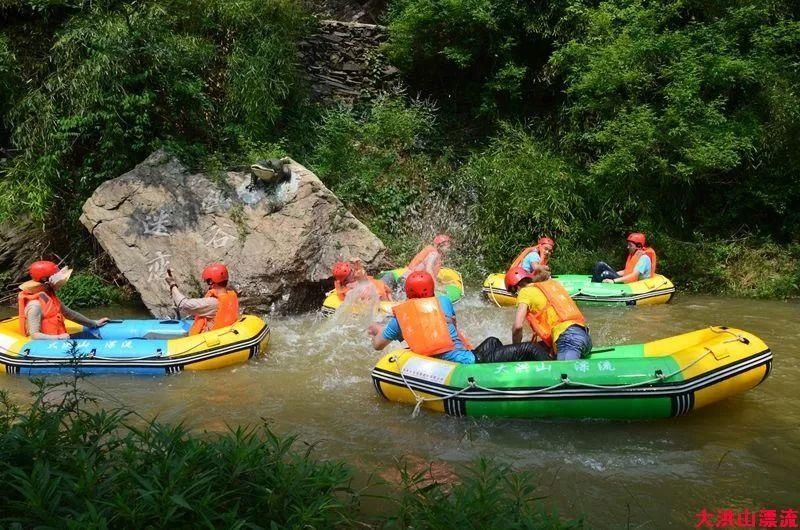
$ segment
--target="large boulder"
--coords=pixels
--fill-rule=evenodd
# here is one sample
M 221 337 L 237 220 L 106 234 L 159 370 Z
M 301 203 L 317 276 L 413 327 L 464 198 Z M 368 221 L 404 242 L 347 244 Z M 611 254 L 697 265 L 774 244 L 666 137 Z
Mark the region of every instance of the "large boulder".
M 251 188 L 250 173 L 228 172 L 213 176 L 188 171 L 177 159 L 163 151 L 157 151 L 130 172 L 102 184 L 84 204 L 81 221 L 115 262 L 120 271 L 139 292 L 143 301 L 153 314 L 161 317 L 173 314 L 172 303 L 164 280 L 167 269 L 171 269 L 185 294 L 202 295 L 199 277 L 204 265 L 218 260 L 229 267 L 233 284 L 239 290 L 244 308 L 249 311 L 298 312 L 319 306 L 326 288 L 331 287 L 330 272 L 333 263 L 343 258 L 360 257 L 368 269 L 376 269 L 384 265 L 385 248 L 381 241 L 348 211 L 311 171 L 291 160 L 292 179 L 273 188 Z

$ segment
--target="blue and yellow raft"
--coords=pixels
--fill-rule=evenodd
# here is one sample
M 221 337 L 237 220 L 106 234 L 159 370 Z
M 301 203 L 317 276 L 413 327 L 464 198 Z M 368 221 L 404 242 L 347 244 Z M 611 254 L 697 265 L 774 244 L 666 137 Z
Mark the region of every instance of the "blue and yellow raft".
M 67 325 L 71 340 L 33 340 L 20 333 L 18 318 L 14 317 L 0 322 L 0 362 L 6 373 L 30 375 L 60 373 L 78 370 L 82 373 L 129 373 L 153 375 L 176 373 L 185 370 L 211 370 L 241 363 L 260 355 L 267 350 L 270 334 L 269 326 L 260 318 L 245 314 L 233 325 L 197 335 L 187 336 L 192 321 L 170 320 L 115 320 L 98 329 L 89 329 L 68 320 Z

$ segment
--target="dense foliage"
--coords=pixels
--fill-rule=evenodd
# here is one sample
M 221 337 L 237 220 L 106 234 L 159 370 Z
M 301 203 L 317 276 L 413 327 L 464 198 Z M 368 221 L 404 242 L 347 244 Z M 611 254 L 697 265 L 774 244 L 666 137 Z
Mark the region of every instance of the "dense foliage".
M 296 67 L 296 39 L 308 22 L 298 4 L 292 0 L 122 3 L 102 0 L 91 2 L 20 2 L 0 7 L 0 14 L 11 20 L 4 40 L 0 40 L 0 76 L 9 69 L 3 42 L 9 42 L 13 52 L 29 54 L 19 80 L 30 88 L 14 99 L 5 120 L 15 152 L 0 183 L 0 216 L 11 217 L 22 208 L 41 218 L 58 210 L 74 208 L 103 181 L 131 168 L 157 147 L 168 145 L 190 159 L 198 159 L 219 148 L 234 149 L 244 137 L 249 143 L 274 137 L 273 129 L 287 116 L 290 105 L 303 98 Z M 29 42 L 36 39 L 46 41 L 35 46 Z M 8 99 L 8 89 L 0 101 Z
M 598 201 L 614 200 L 620 207 L 609 220 L 631 224 L 645 217 L 664 228 L 678 230 L 707 228 L 713 232 L 743 225 L 786 239 L 800 228 L 796 212 L 800 197 L 800 160 L 796 148 L 800 123 L 800 73 L 796 62 L 800 49 L 800 22 L 790 19 L 795 2 L 677 2 L 611 1 L 594 6 L 580 1 L 571 5 L 570 20 L 576 30 L 552 56 L 549 64 L 563 77 L 567 95 L 563 107 L 563 136 L 567 150 L 579 157 L 594 178 Z
M 125 290 L 119 288 L 115 285 L 106 283 L 102 278 L 95 274 L 88 272 L 79 272 L 72 276 L 67 284 L 59 290 L 58 296 L 63 303 L 72 308 L 96 307 L 105 305 L 131 302 L 131 295 Z
M 505 0 L 399 0 L 391 13 L 392 40 L 388 50 L 414 74 L 408 80 L 418 88 L 439 90 L 443 82 L 473 109 L 508 108 L 508 97 L 497 95 L 497 86 L 521 99 L 510 108 L 512 117 L 540 121 L 535 133 L 557 142 L 559 154 L 580 167 L 591 180 L 585 198 L 594 205 L 591 217 L 621 228 L 645 224 L 677 234 L 702 229 L 712 235 L 732 233 L 741 228 L 788 240 L 800 231 L 800 170 L 797 143 L 800 138 L 800 72 L 796 59 L 800 52 L 800 24 L 796 2 L 729 1 L 719 2 L 620 0 L 603 1 L 571 0 L 542 4 Z M 534 95 L 548 92 L 564 94 L 557 100 L 537 100 Z M 444 72 L 443 80 L 417 75 L 417 71 Z M 454 70 L 460 72 L 449 85 L 447 76 Z
M 531 477 L 485 461 L 466 468 L 458 484 L 439 484 L 402 467 L 402 485 L 390 488 L 392 509 L 376 519 L 358 510 L 360 495 L 375 496 L 371 491 L 357 491 L 351 487 L 352 471 L 341 462 L 321 459 L 310 448 L 300 451 L 296 438 L 278 436 L 265 425 L 255 428 L 235 427 L 221 434 L 195 433 L 184 427 L 148 420 L 127 409 L 102 409 L 94 397 L 84 393 L 79 378 L 57 383 L 39 381 L 31 403 L 23 410 L 0 390 L 0 478 L 5 486 L 0 492 L 0 523 L 3 527 L 38 528 L 304 528 L 407 527 L 412 520 L 418 528 L 450 528 L 456 514 L 464 528 L 491 528 L 499 520 L 505 528 L 568 527 L 540 507 Z
M 98 183 L 125 171 L 157 147 L 167 146 L 195 166 L 216 169 L 265 156 L 291 155 L 311 166 L 387 244 L 400 262 L 435 231 L 448 230 L 459 238 L 460 266 L 476 275 L 505 265 L 520 247 L 544 232 L 558 239 L 554 265 L 564 270 L 582 271 L 597 257 L 622 259 L 621 237 L 631 229 L 645 230 L 660 248 L 663 271 L 695 289 L 763 296 L 789 296 L 800 292 L 797 248 L 800 221 L 800 6 L 789 0 L 727 0 L 712 3 L 689 0 L 559 0 L 547 3 L 512 0 L 392 0 L 385 15 L 391 36 L 384 50 L 401 69 L 410 90 L 345 107 L 308 100 L 297 61 L 297 42 L 314 27 L 298 0 L 226 1 L 149 0 L 135 3 L 25 0 L 0 2 L 0 14 L 10 21 L 0 32 L 0 145 L 7 154 L 0 163 L 0 217 L 11 218 L 22 210 L 80 232 L 74 213 Z M 738 282 L 734 262 L 781 269 L 757 272 L 755 281 Z

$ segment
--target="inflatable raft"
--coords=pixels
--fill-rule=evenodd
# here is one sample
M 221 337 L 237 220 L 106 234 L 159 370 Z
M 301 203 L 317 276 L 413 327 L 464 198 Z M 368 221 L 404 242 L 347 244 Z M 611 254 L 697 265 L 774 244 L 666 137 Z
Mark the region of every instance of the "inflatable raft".
M 647 343 L 594 349 L 589 358 L 575 361 L 518 362 L 463 365 L 415 354 L 408 350 L 397 350 L 382 358 L 371 372 L 377 393 L 388 400 L 422 407 L 455 416 L 473 416 L 539 418 L 653 419 L 679 416 L 751 389 L 765 380 L 771 370 L 772 352 L 758 337 L 740 330 L 723 327 L 713 327 Z
M 562 283 L 575 301 L 585 305 L 649 305 L 666 303 L 674 296 L 675 288 L 669 279 L 661 275 L 657 274 L 651 278 L 625 284 L 592 283 L 590 275 L 556 275 L 552 278 Z M 516 297 L 506 289 L 503 273 L 496 273 L 488 276 L 483 283 L 482 292 L 489 301 L 501 306 L 511 306 L 516 304 Z
M 439 273 L 438 280 L 440 288 L 450 299 L 454 303 L 460 301 L 464 295 L 464 285 L 460 273 L 452 269 L 442 268 Z M 330 316 L 341 306 L 343 302 L 338 296 L 334 289 L 325 294 L 326 296 L 321 311 L 324 316 Z M 399 302 L 395 302 L 381 301 L 380 306 L 381 312 L 385 315 L 391 314 L 391 308 Z M 398 280 L 408 269 L 402 268 L 387 271 L 395 276 L 395 280 Z M 382 272 L 377 276 L 380 277 L 386 273 Z
M 0 322 L 0 361 L 6 373 L 32 375 L 69 372 L 78 369 L 82 373 L 131 373 L 156 375 L 180 372 L 184 370 L 210 370 L 242 363 L 265 352 L 269 342 L 270 330 L 263 320 L 254 316 L 243 316 L 234 325 L 193 336 L 187 336 L 192 321 L 166 320 L 115 320 L 98 329 L 90 329 L 68 321 L 67 328 L 72 340 L 33 340 L 19 333 L 17 316 Z

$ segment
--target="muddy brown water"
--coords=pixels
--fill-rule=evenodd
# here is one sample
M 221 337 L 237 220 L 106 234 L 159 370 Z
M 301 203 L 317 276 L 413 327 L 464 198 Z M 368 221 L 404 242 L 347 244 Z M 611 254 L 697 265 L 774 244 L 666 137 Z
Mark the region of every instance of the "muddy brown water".
M 314 315 L 270 318 L 272 336 L 269 354 L 263 359 L 220 371 L 157 377 L 125 376 L 94 376 L 81 383 L 109 405 L 123 404 L 146 416 L 157 415 L 162 421 L 183 422 L 196 429 L 221 430 L 227 425 L 254 424 L 266 417 L 277 432 L 298 433 L 303 440 L 317 443 L 317 455 L 345 460 L 365 476 L 406 455 L 455 467 L 485 455 L 532 473 L 548 503 L 564 516 L 585 516 L 590 527 L 615 528 L 694 527 L 698 510 L 780 508 L 800 509 L 800 391 L 800 304 L 794 302 L 760 301 L 679 294 L 669 305 L 632 308 L 586 308 L 595 345 L 644 342 L 712 325 L 728 325 L 758 334 L 774 351 L 773 373 L 762 385 L 745 394 L 676 419 L 644 422 L 545 421 L 454 418 L 425 411 L 412 420 L 410 407 L 381 401 L 371 385 L 370 370 L 380 354 L 371 350 L 360 318 L 346 320 L 334 326 Z M 457 306 L 460 324 L 475 342 L 491 334 L 509 340 L 513 309 L 500 309 L 483 302 L 474 292 Z M 1 385 L 22 401 L 32 387 L 25 377 L 5 376 Z M 146 317 L 140 310 L 108 310 L 116 317 Z

